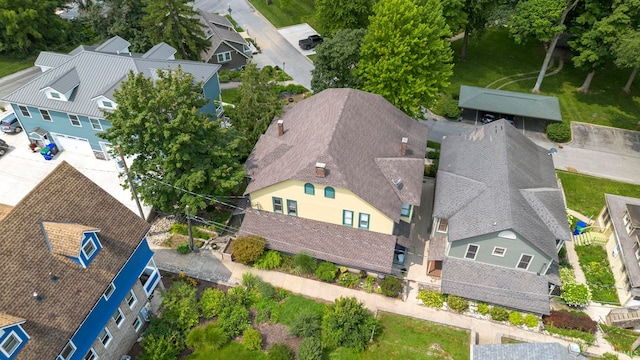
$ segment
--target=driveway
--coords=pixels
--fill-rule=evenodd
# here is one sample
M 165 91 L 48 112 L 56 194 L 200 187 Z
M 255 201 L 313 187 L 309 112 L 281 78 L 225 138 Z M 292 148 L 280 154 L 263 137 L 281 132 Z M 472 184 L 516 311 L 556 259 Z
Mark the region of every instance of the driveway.
M 208 12 L 229 13 L 228 9 L 231 8 L 231 14 L 233 18 L 257 43 L 260 46 L 262 54 L 261 65 L 277 65 L 281 68 L 284 64 L 285 72 L 293 78 L 299 84 L 309 89 L 311 85 L 311 70 L 314 68 L 312 62 L 297 49 L 297 39 L 294 46 L 278 32 L 278 30 L 270 23 L 245 0 L 195 0 L 193 7 L 198 8 Z M 268 59 L 267 63 L 264 58 Z

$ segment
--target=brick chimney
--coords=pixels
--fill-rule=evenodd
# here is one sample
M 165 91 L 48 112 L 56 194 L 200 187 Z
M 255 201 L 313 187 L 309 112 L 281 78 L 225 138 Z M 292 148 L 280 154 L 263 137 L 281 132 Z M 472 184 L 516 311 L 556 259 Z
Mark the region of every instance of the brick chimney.
M 402 137 L 401 142 L 401 156 L 405 156 L 406 154 L 407 146 L 408 142 L 408 138 L 406 137 Z
M 326 165 L 325 163 L 317 162 L 315 166 L 316 170 L 316 176 L 319 177 L 324 178 L 326 175 Z
M 277 121 L 278 131 L 278 136 L 282 136 L 284 132 L 284 120 L 281 119 Z

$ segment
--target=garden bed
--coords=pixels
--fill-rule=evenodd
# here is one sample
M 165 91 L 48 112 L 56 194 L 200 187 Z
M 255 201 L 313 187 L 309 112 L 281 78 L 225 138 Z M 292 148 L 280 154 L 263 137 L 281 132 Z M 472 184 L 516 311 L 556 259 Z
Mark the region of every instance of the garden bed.
M 576 252 L 579 258 L 579 262 L 592 293 L 592 301 L 596 302 L 616 305 L 620 305 L 615 286 L 615 279 L 611 270 L 606 251 L 603 247 L 594 245 L 588 246 L 575 246 Z

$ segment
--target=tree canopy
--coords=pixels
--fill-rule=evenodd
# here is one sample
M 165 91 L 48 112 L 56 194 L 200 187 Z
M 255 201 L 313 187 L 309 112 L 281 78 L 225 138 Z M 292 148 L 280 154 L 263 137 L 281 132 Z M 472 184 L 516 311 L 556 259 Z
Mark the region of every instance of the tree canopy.
M 155 81 L 140 74 L 129 73 L 127 80 L 121 83 L 120 88 L 113 93 L 118 106 L 115 110 L 106 113 L 105 118 L 113 125 L 100 135 L 114 146 L 120 145 L 123 153 L 133 158 L 130 168 L 133 176 L 141 179 L 138 191 L 144 203 L 163 211 L 171 212 L 189 205 L 196 211 L 205 208 L 208 204 L 205 198 L 188 192 L 213 196 L 226 195 L 242 181 L 244 176 L 239 157 L 239 137 L 233 128 L 222 128 L 219 121 L 213 120 L 199 110 L 208 102 L 202 94 L 201 85 L 194 83 L 193 77 L 179 69 L 172 71 L 158 71 Z
M 316 20 L 318 24 L 320 33 L 325 36 L 332 36 L 341 30 L 366 28 L 369 23 L 369 17 L 372 13 L 374 0 L 351 0 L 347 1 L 339 0 L 315 0 L 315 4 Z
M 423 107 L 429 108 L 449 84 L 449 79 L 452 74 L 452 52 L 449 39 L 450 32 L 442 13 L 442 8 L 439 0 L 389 0 L 376 3 L 369 27 L 362 41 L 360 57 L 357 74 L 364 83 L 363 90 L 379 94 L 410 116 L 421 117 Z
M 260 136 L 264 133 L 275 116 L 280 115 L 282 108 L 276 89 L 276 84 L 270 80 L 269 75 L 265 72 L 258 69 L 254 63 L 249 63 L 245 68 L 241 76 L 242 83 L 238 88 L 238 100 L 234 108 L 228 110 L 228 114 L 234 127 L 244 135 L 241 151 L 244 156 L 248 156 Z
M 69 23 L 57 15 L 55 11 L 64 7 L 67 1 L 62 0 L 0 0 L 0 53 L 15 53 L 23 55 L 27 55 L 51 46 L 65 43 L 68 37 L 66 31 L 71 27 Z
M 196 60 L 200 60 L 201 52 L 210 46 L 210 42 L 205 39 L 204 31 L 197 14 L 189 0 L 144 0 L 146 14 L 142 22 L 152 43 L 156 44 L 162 42 L 166 43 L 177 49 L 183 59 Z
M 89 2 L 87 6 L 82 8 L 81 15 L 86 22 L 99 36 L 100 40 L 105 40 L 113 36 L 117 35 L 131 43 L 130 51 L 137 52 L 143 52 L 147 50 L 152 46 L 151 42 L 142 25 L 142 21 L 145 14 L 143 0 L 105 0 L 101 2 Z
M 316 48 L 316 56 L 314 59 L 314 68 L 312 72 L 311 88 L 316 93 L 328 88 L 359 88 L 361 83 L 355 74 L 355 70 L 358 65 L 360 57 L 360 46 L 366 30 L 362 29 L 351 30 L 350 29 L 338 31 L 333 38 L 326 38 L 325 41 Z

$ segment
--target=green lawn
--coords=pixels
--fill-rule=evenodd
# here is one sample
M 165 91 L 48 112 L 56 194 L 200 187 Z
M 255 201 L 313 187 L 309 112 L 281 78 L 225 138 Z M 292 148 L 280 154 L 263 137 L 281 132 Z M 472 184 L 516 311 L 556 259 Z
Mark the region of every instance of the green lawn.
M 636 197 L 640 197 L 640 185 L 626 183 L 584 175 L 562 171 L 557 171 L 557 175 L 561 179 L 567 201 L 567 206 L 571 209 L 577 211 L 586 216 L 596 217 L 605 204 L 604 195 L 606 193 L 625 196 Z
M 468 331 L 408 317 L 381 312 L 377 315 L 383 327 L 383 334 L 369 347 L 368 351 L 358 353 L 350 349 L 339 349 L 329 354 L 329 359 L 353 360 L 384 359 L 469 359 L 470 355 L 469 343 L 470 335 Z M 442 351 L 436 350 L 438 344 Z
M 604 337 L 614 348 L 616 351 L 623 352 L 630 356 L 640 356 L 640 349 L 637 349 L 630 354 L 630 347 L 638 337 L 640 333 L 626 329 L 622 329 L 614 326 L 608 326 L 604 324 L 600 325 L 605 334 Z
M 201 360 L 222 359 L 245 360 L 267 360 L 267 354 L 261 351 L 252 351 L 248 350 L 240 343 L 231 341 L 221 349 L 216 351 L 215 355 L 205 349 L 197 351 L 185 358 L 185 360 Z
M 635 129 L 640 111 L 640 85 L 636 83 L 629 95 L 620 90 L 625 84 L 630 71 L 614 69 L 598 70 L 592 82 L 589 94 L 580 94 L 575 90 L 581 85 L 587 74 L 586 70 L 575 69 L 570 60 L 564 62 L 564 67 L 558 74 L 546 77 L 542 85 L 542 95 L 558 96 L 563 117 L 567 121 L 593 122 L 598 124 L 628 129 Z M 503 77 L 522 73 L 537 72 L 529 76 L 536 77 L 544 56 L 544 50 L 541 44 L 532 42 L 524 46 L 515 44 L 509 37 L 506 29 L 490 29 L 479 39 L 471 38 L 469 43 L 467 61 L 458 60 L 462 39 L 453 43 L 455 65 L 450 87 L 444 98 L 450 98 L 452 94 L 458 94 L 460 84 L 483 87 Z M 501 89 L 529 93 L 535 82 L 535 79 L 514 83 Z M 593 117 L 594 112 L 597 116 Z
M 277 28 L 279 28 L 303 23 L 307 23 L 315 29 L 316 29 L 314 15 L 315 15 L 314 0 L 300 0 L 292 1 L 290 5 L 284 8 L 285 9 L 280 8 L 280 0 L 272 0 L 272 5 L 266 5 L 266 0 L 250 0 L 248 1 L 272 24 Z
M 223 102 L 232 104 L 236 104 L 239 98 L 239 92 L 238 88 L 233 88 L 235 89 L 226 89 L 221 92 Z
M 615 286 L 615 280 L 610 267 L 606 251 L 602 246 L 594 245 L 588 246 L 575 246 L 576 252 L 579 258 L 579 262 L 592 293 L 592 300 L 596 302 L 619 305 L 619 302 Z
M 18 58 L 5 55 L 0 55 L 0 77 L 2 77 L 30 67 L 34 65 L 34 58 L 29 58 L 26 59 L 22 58 Z

